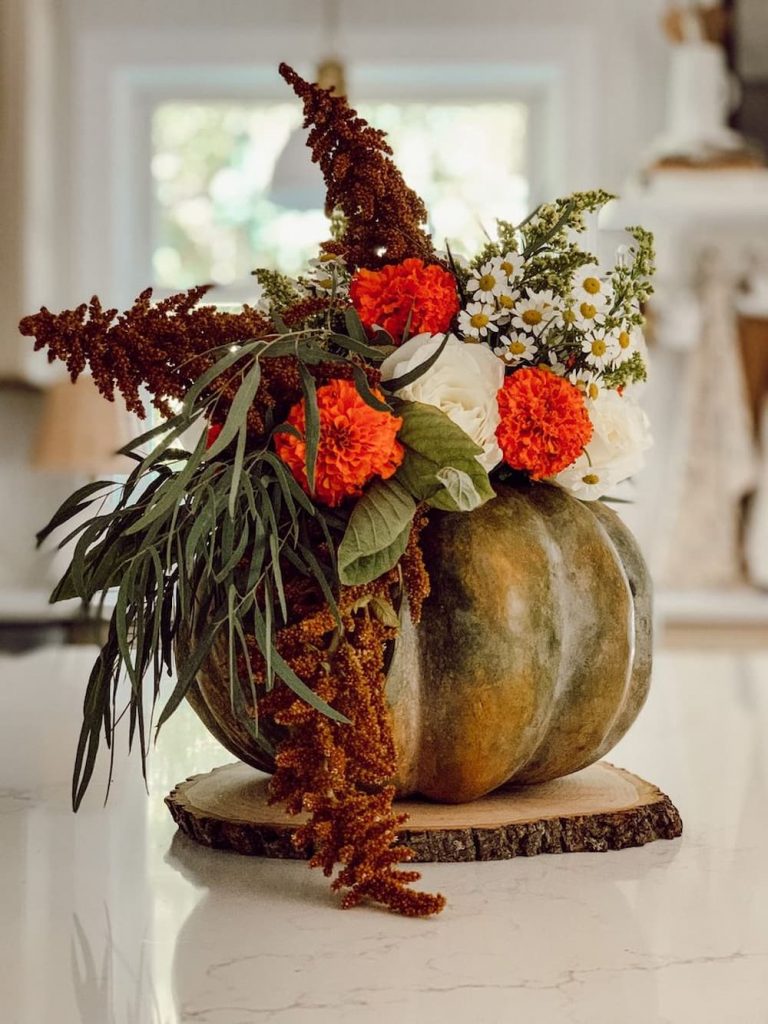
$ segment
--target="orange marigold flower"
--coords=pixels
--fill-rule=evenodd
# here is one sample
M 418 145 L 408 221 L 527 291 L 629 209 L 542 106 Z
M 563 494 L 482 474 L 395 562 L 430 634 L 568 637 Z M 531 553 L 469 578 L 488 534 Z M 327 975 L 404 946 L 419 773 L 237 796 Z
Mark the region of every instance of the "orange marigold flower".
M 316 389 L 320 429 L 315 471 L 315 498 L 326 505 L 337 506 L 347 497 L 360 497 L 364 485 L 376 476 L 386 479 L 394 474 L 404 457 L 404 448 L 395 438 L 402 424 L 402 418 L 374 409 L 361 398 L 353 382 L 343 379 L 335 379 Z M 310 493 L 306 471 L 305 414 L 305 399 L 291 407 L 287 420 L 302 434 L 301 439 L 285 433 L 278 433 L 275 438 L 276 450 L 304 490 Z M 374 388 L 373 393 L 383 401 L 383 394 Z
M 425 265 L 419 258 L 409 258 L 398 264 L 385 265 L 381 270 L 359 269 L 350 283 L 350 298 L 361 320 L 368 330 L 377 325 L 387 331 L 398 345 L 402 343 L 407 325 L 410 336 L 426 333 L 435 334 L 447 332 L 460 306 L 454 276 L 438 264 Z
M 550 477 L 565 469 L 577 459 L 591 438 L 593 429 L 581 392 L 567 380 L 544 368 L 530 367 L 518 370 L 506 378 L 497 396 L 501 420 L 496 433 L 506 463 L 513 468 L 528 472 L 534 480 Z

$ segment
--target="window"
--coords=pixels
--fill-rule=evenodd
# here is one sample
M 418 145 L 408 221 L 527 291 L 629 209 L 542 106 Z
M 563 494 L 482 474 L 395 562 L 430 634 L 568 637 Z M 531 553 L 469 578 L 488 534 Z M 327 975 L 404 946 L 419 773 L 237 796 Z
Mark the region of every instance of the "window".
M 256 265 L 296 273 L 328 235 L 328 223 L 322 211 L 322 183 L 317 171 L 316 192 L 307 202 L 276 196 L 272 185 L 276 164 L 300 122 L 300 111 L 296 103 L 250 103 L 226 100 L 170 100 L 159 103 L 152 113 L 152 257 L 155 285 L 161 289 L 178 289 L 209 280 L 224 284 L 245 279 Z M 362 116 L 388 133 L 396 160 L 407 182 L 425 199 L 438 249 L 448 239 L 457 252 L 476 250 L 498 215 L 514 221 L 528 213 L 528 104 L 522 100 L 521 101 L 371 102 L 357 105 Z

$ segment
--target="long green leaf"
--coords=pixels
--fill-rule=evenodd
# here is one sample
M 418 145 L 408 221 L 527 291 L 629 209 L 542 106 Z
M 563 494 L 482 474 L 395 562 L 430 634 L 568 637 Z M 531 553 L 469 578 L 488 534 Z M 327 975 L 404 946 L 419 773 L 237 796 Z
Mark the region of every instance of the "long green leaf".
M 421 363 L 412 369 L 399 376 L 386 380 L 382 380 L 381 387 L 392 395 L 402 388 L 413 383 L 419 379 L 431 369 L 440 357 L 445 348 L 450 337 L 447 333 L 434 353 Z
M 334 709 L 326 702 L 317 696 L 296 674 L 272 646 L 272 660 L 275 672 L 290 688 L 294 693 L 324 715 L 340 723 L 349 724 L 348 718 Z M 266 656 L 266 627 L 264 619 L 256 604 L 254 604 L 254 620 L 257 642 L 262 653 Z
M 236 394 L 219 435 L 205 453 L 205 459 L 210 460 L 217 457 L 234 439 L 241 427 L 246 422 L 247 414 L 252 404 L 261 380 L 261 367 L 257 357 L 245 377 Z
M 303 364 L 299 365 L 305 408 L 305 418 L 306 472 L 310 493 L 314 493 L 316 463 L 320 431 L 319 412 L 314 379 Z
M 332 333 L 331 338 L 335 344 L 344 349 L 350 351 L 357 353 L 363 356 L 371 362 L 381 362 L 396 349 L 394 346 L 384 345 L 378 346 L 374 346 L 369 343 L 340 334 L 336 333 Z
M 200 462 L 205 449 L 206 439 L 202 434 L 196 446 L 195 450 L 182 471 L 164 483 L 157 493 L 157 499 L 137 521 L 127 528 L 126 535 L 142 532 L 159 517 L 167 513 L 184 500 L 187 486 Z
M 356 389 L 358 393 L 365 403 L 377 411 L 392 414 L 392 407 L 384 401 L 377 397 L 371 389 L 365 372 L 359 366 L 353 366 L 353 377 Z
M 64 501 L 52 518 L 36 535 L 37 547 L 58 527 L 79 514 L 95 501 L 94 495 L 106 489 L 115 487 L 115 482 L 111 480 L 100 480 L 88 484 L 78 489 Z

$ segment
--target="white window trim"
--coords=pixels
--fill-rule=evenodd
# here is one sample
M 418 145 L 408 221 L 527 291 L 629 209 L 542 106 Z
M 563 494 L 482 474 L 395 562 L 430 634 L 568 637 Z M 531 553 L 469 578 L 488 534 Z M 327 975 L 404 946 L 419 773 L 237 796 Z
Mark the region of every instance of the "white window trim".
M 311 31 L 220 32 L 91 30 L 74 41 L 75 100 L 69 159 L 72 175 L 71 211 L 74 241 L 66 254 L 70 276 L 69 291 L 78 296 L 98 292 L 110 304 L 125 305 L 147 284 L 151 258 L 151 113 L 159 102 L 179 97 L 284 100 L 291 95 L 275 70 L 281 54 L 310 75 L 319 51 Z M 385 99 L 421 101 L 455 99 L 500 100 L 523 99 L 531 105 L 531 159 L 538 173 L 533 202 L 559 194 L 593 178 L 597 123 L 587 113 L 595 107 L 596 78 L 590 71 L 593 37 L 575 38 L 574 28 L 520 29 L 515 31 L 515 54 L 536 54 L 535 63 L 511 56 L 508 64 L 486 61 L 486 54 L 495 52 L 491 28 L 468 36 L 454 30 L 409 31 L 409 35 L 348 35 L 340 41 L 340 52 L 354 54 L 349 76 L 350 94 L 361 102 Z M 575 110 L 587 112 L 577 119 L 566 114 Z

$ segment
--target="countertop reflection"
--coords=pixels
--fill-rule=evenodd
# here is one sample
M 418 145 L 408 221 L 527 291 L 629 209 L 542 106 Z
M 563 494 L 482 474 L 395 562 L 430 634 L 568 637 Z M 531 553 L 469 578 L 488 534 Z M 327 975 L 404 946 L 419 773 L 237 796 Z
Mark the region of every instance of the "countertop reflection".
M 0 1020 L 5 1024 L 246 1024 L 373 1024 L 467 1021 L 496 1024 L 521 1019 L 598 1024 L 669 1022 L 764 1024 L 768 1019 L 768 745 L 768 652 L 665 652 L 658 656 L 652 696 L 635 728 L 609 758 L 660 785 L 678 805 L 686 825 L 683 839 L 615 853 L 547 856 L 496 863 L 422 866 L 426 886 L 447 895 L 450 904 L 441 918 L 420 922 L 365 908 L 340 912 L 324 878 L 297 862 L 265 861 L 201 848 L 175 831 L 162 797 L 179 780 L 229 759 L 186 709 L 166 725 L 151 761 L 149 798 L 144 790 L 135 755 L 128 764 L 121 736 L 109 803 L 102 807 L 107 765 L 103 764 L 77 817 L 69 810 L 69 778 L 84 688 L 94 649 L 71 647 L 0 659 Z

